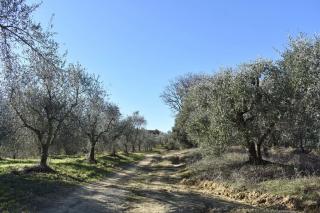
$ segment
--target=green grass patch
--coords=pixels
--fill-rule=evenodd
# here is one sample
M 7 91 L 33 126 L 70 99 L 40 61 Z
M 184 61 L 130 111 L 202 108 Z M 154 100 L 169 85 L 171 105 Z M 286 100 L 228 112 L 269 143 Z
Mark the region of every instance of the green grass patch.
M 69 193 L 78 185 L 85 183 L 98 181 L 104 178 L 121 167 L 140 160 L 144 158 L 143 153 L 136 153 L 125 155 L 121 153 L 116 156 L 104 155 L 97 155 L 97 164 L 89 164 L 84 156 L 54 156 L 49 159 L 49 165 L 57 172 L 48 174 L 41 173 L 19 174 L 12 173 L 11 171 L 35 165 L 38 163 L 39 159 L 6 159 L 0 160 L 0 212 L 6 211 L 13 212 L 19 212 L 24 211 L 31 212 L 36 211 L 35 207 L 40 208 L 39 203 L 46 203 L 44 201 L 50 201 L 50 197 L 62 195 L 64 196 Z
M 320 199 L 320 177 L 312 176 L 308 177 L 304 177 L 291 179 L 279 179 L 267 181 L 263 182 L 258 185 L 258 189 L 262 190 L 260 191 L 265 191 L 269 193 L 274 194 L 285 196 L 296 196 L 302 199 L 303 200 L 316 200 Z

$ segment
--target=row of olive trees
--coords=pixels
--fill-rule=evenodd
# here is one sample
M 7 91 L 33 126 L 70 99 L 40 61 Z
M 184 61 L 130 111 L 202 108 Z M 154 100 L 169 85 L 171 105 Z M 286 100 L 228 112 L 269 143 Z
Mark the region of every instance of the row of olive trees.
M 300 148 L 303 152 L 306 145 L 315 146 L 319 144 L 320 107 L 320 37 L 309 38 L 301 36 L 290 40 L 288 47 L 283 51 L 279 60 L 275 62 L 261 59 L 251 63 L 247 63 L 237 67 L 224 69 L 212 75 L 203 76 L 191 75 L 178 79 L 169 86 L 162 95 L 165 102 L 173 109 L 178 109 L 173 134 L 179 135 L 178 139 L 186 140 L 190 143 L 199 144 L 207 153 L 221 153 L 227 146 L 242 145 L 247 148 L 250 162 L 257 164 L 263 163 L 261 150 L 263 146 L 280 145 L 289 145 Z M 187 79 L 192 83 L 185 87 L 179 85 Z M 179 101 L 171 101 L 172 97 L 178 97 Z M 179 108 L 176 107 L 179 102 Z
M 61 131 L 67 119 L 72 119 L 79 123 L 89 140 L 91 144 L 90 160 L 94 161 L 94 146 L 104 132 L 105 133 L 115 122 L 119 116 L 119 109 L 106 101 L 101 83 L 93 76 L 88 74 L 82 66 L 78 64 L 70 64 L 66 67 L 64 57 L 59 54 L 59 45 L 55 42 L 50 34 L 45 34 L 41 39 L 41 45 L 37 45 L 37 51 L 30 49 L 24 50 L 23 57 L 23 61 L 18 58 L 11 58 L 3 63 L 2 83 L 6 101 L 7 101 L 13 116 L 16 117 L 16 125 L 21 126 L 28 129 L 36 139 L 37 143 L 41 150 L 41 157 L 40 166 L 47 169 L 47 163 L 49 147 L 54 144 Z
M 119 138 L 126 138 L 122 144 L 125 148 L 130 144 L 132 151 L 141 150 L 142 144 L 146 142 L 143 137 L 142 130 L 146 123 L 145 119 L 137 111 L 131 116 L 122 119 L 118 105 L 110 103 L 107 94 L 98 78 L 90 74 L 79 64 L 66 64 L 66 54 L 60 54 L 59 44 L 54 40 L 54 34 L 50 31 L 44 31 L 39 24 L 34 23 L 31 17 L 32 13 L 39 5 L 28 5 L 25 0 L 5 0 L 0 2 L 0 36 L 1 62 L 0 113 L 0 147 L 4 143 L 13 149 L 15 156 L 20 148 L 26 148 L 26 144 L 30 144 L 29 149 L 33 150 L 35 146 L 40 156 L 40 169 L 46 170 L 50 169 L 47 162 L 50 148 L 61 146 L 70 153 L 79 153 L 79 146 L 86 149 L 82 142 L 84 137 L 90 144 L 88 158 L 89 162 L 96 162 L 95 153 L 96 145 L 100 142 L 112 146 L 112 152 L 115 154 Z M 128 153 L 127 147 L 124 151 Z

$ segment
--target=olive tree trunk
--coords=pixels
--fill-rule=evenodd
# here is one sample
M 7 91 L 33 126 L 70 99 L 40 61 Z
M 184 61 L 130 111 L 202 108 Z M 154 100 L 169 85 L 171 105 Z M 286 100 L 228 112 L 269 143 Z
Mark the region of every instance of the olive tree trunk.
M 88 155 L 88 162 L 92 163 L 96 163 L 95 154 L 95 147 L 96 143 L 93 141 L 91 141 L 90 144 L 90 151 Z
M 45 168 L 49 167 L 48 166 L 47 161 L 48 158 L 49 144 L 41 144 L 41 154 L 40 163 L 40 167 Z

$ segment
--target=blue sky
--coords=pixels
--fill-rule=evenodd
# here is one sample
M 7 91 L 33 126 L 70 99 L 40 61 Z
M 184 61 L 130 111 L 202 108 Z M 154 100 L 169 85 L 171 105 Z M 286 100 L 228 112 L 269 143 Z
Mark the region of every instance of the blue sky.
M 109 0 L 45 0 L 35 14 L 35 19 L 45 25 L 49 22 L 51 15 L 55 13 L 54 22 L 54 30 L 58 32 L 57 40 L 63 44 L 62 48 L 68 50 L 68 62 L 79 62 L 85 66 L 88 71 L 99 75 L 109 93 L 111 101 L 118 104 L 124 115 L 129 114 L 138 109 L 147 119 L 149 129 L 170 130 L 174 123 L 174 119 L 168 107 L 161 102 L 159 95 L 170 80 L 187 72 L 203 72 L 212 73 L 221 67 L 232 66 L 260 57 L 275 59 L 280 56 L 276 51 L 284 48 L 290 35 L 297 35 L 300 31 L 312 35 L 320 32 L 320 1 L 314 0 L 264 0 L 258 1 L 252 0 Z

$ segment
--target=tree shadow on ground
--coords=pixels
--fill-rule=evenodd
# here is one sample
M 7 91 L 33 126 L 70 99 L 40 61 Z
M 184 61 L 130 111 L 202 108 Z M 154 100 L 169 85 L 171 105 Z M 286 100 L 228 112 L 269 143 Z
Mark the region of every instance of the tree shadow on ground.
M 56 199 L 48 205 L 41 209 L 40 212 L 53 213 L 60 213 L 64 212 L 73 213 L 86 212 L 103 213 L 108 212 L 106 213 L 113 212 L 111 213 L 118 212 L 124 212 L 125 206 L 123 201 L 125 201 L 126 197 L 125 193 L 121 193 L 122 189 L 118 189 L 112 188 L 106 189 L 106 186 L 97 187 L 95 184 L 93 188 L 89 186 L 81 187 L 76 190 L 69 196 L 64 199 Z
M 35 211 L 41 202 L 37 202 L 43 199 L 44 196 L 48 197 L 54 193 L 55 195 L 62 194 L 66 195 L 74 190 L 75 185 L 61 181 L 56 179 L 56 174 L 52 175 L 44 174 L 23 174 L 19 175 L 10 173 L 0 174 L 0 211 L 6 210 L 10 212 L 20 212 L 24 210 Z

